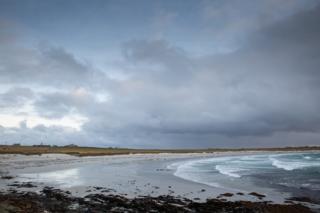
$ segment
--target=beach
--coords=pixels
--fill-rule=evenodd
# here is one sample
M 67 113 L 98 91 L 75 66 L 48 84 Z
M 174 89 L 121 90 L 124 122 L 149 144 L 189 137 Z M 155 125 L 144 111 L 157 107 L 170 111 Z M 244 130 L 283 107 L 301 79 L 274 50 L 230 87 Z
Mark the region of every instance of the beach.
M 293 195 L 284 191 L 279 191 L 267 188 L 250 187 L 250 191 L 221 187 L 190 180 L 182 177 L 177 174 L 177 166 L 192 162 L 196 162 L 211 159 L 220 159 L 229 158 L 233 156 L 263 156 L 271 153 L 262 151 L 244 151 L 242 152 L 190 153 L 176 154 L 178 153 L 142 154 L 79 157 L 70 155 L 60 154 L 24 155 L 8 154 L 0 155 L 0 165 L 2 177 L 0 184 L 2 193 L 13 191 L 22 192 L 26 191 L 41 194 L 44 188 L 49 187 L 68 192 L 70 196 L 79 197 L 85 197 L 93 194 L 120 196 L 129 199 L 134 199 L 138 197 L 148 197 L 171 196 L 178 199 L 188 199 L 194 202 L 205 202 L 209 199 L 220 199 L 233 202 L 237 201 L 260 202 L 267 202 L 279 204 L 296 203 L 288 200 Z M 318 204 L 314 202 L 307 203 L 303 202 L 304 205 L 314 208 L 319 208 Z M 236 178 L 231 180 L 239 181 Z M 273 152 L 280 154 L 283 152 Z
M 142 195 L 158 195 L 169 194 L 191 198 L 195 198 L 206 199 L 212 195 L 217 196 L 221 191 L 204 185 L 181 179 L 173 175 L 173 170 L 167 168 L 171 163 L 190 159 L 211 157 L 222 154 L 142 154 L 111 156 L 85 157 L 77 157 L 68 155 L 50 154 L 38 156 L 6 155 L 2 155 L 1 166 L 3 171 L 10 171 L 9 175 L 17 178 L 6 180 L 6 183 L 2 183 L 2 187 L 7 188 L 11 188 L 7 184 L 12 181 L 27 182 L 31 181 L 36 183 L 40 186 L 47 185 L 68 190 L 73 194 L 82 196 L 88 194 L 94 190 L 94 187 L 106 187 L 115 190 L 112 192 L 131 197 Z M 35 186 L 32 190 L 38 190 Z M 203 191 L 204 188 L 208 188 Z

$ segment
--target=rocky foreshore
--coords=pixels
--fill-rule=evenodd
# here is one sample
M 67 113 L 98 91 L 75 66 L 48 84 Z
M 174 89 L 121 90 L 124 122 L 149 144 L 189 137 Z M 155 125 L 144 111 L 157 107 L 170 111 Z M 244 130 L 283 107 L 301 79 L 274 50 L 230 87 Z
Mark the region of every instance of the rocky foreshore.
M 13 190 L 6 192 L 0 192 L 0 213 L 36 213 L 40 212 L 47 213 L 89 213 L 112 212 L 155 212 L 153 213 L 162 212 L 174 213 L 181 212 L 213 212 L 226 213 L 230 212 L 237 213 L 252 213 L 259 212 L 263 213 L 267 212 L 274 213 L 305 213 L 312 212 L 308 207 L 298 204 L 276 204 L 266 201 L 257 202 L 243 201 L 227 201 L 224 199 L 209 199 L 205 202 L 197 202 L 184 198 L 179 198 L 171 196 L 164 196 L 152 197 L 148 196 L 133 198 L 132 199 L 117 195 L 91 194 L 84 197 L 73 197 L 70 192 L 48 187 L 44 187 L 40 193 L 30 192 L 20 192 Z

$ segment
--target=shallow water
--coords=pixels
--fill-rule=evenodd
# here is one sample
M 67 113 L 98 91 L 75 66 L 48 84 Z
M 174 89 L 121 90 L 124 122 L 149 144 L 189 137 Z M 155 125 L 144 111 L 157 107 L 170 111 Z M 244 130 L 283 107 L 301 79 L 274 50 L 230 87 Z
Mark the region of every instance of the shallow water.
M 270 154 L 264 154 L 244 156 L 228 156 L 197 160 L 192 160 L 169 165 L 169 168 L 177 169 L 174 174 L 178 177 L 188 180 L 213 186 L 228 189 L 226 190 L 249 192 L 253 189 L 267 194 L 272 190 L 282 193 L 289 193 L 295 196 L 307 196 L 320 200 L 320 153 L 310 152 L 304 152 L 302 153 Z

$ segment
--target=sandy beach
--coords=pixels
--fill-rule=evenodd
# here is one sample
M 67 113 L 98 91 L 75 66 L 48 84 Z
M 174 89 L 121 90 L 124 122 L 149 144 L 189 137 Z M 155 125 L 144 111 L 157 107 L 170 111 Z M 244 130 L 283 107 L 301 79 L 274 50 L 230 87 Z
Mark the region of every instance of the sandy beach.
M 181 178 L 176 175 L 176 165 L 190 161 L 225 157 L 232 156 L 251 156 L 262 155 L 268 153 L 264 151 L 245 151 L 241 152 L 205 153 L 192 153 L 176 154 L 172 153 L 150 154 L 139 154 L 83 157 L 61 154 L 24 155 L 10 154 L 6 154 L 0 155 L 0 173 L 2 177 L 0 180 L 0 186 L 2 193 L 11 192 L 34 192 L 40 195 L 46 187 L 52 187 L 52 189 L 58 189 L 66 192 L 71 196 L 82 198 L 96 194 L 107 196 L 119 196 L 129 199 L 134 199 L 144 197 L 148 197 L 171 196 L 178 199 L 188 199 L 194 202 L 205 202 L 209 199 L 220 199 L 224 202 L 231 201 L 269 202 L 278 204 L 291 203 L 286 199 L 291 196 L 289 193 L 279 192 L 266 188 L 261 192 L 259 188 L 252 188 L 248 191 L 220 187 L 216 187 Z M 317 208 L 320 206 L 312 202 L 305 205 L 313 208 Z
M 142 154 L 96 157 L 78 157 L 66 155 L 50 154 L 38 156 L 6 155 L 1 155 L 1 170 L 11 176 L 16 177 L 11 180 L 2 180 L 1 183 L 2 188 L 10 188 L 9 183 L 13 181 L 26 182 L 32 182 L 39 187 L 30 189 L 34 190 L 40 189 L 42 185 L 47 185 L 64 189 L 71 191 L 75 195 L 83 196 L 93 191 L 95 187 L 106 187 L 112 190 L 113 193 L 117 193 L 131 197 L 139 195 L 152 195 L 154 196 L 166 194 L 179 195 L 184 197 L 205 199 L 211 196 L 216 196 L 222 191 L 203 185 L 181 179 L 173 175 L 173 170 L 166 168 L 171 164 L 175 162 L 198 158 L 212 157 L 222 154 L 215 153 L 211 154 Z M 90 172 L 86 172 L 89 168 Z
M 79 157 L 61 154 L 48 154 L 27 156 L 25 155 L 0 155 L 0 162 L 1 173 L 14 178 L 11 179 L 0 179 L 1 190 L 9 190 L 14 182 L 31 182 L 35 187 L 22 187 L 18 189 L 24 190 L 39 191 L 45 186 L 49 186 L 69 191 L 76 196 L 84 196 L 93 192 L 119 194 L 130 198 L 138 196 L 149 196 L 170 195 L 203 201 L 209 198 L 214 198 L 223 193 L 232 193 L 235 195 L 225 198 L 229 200 L 237 200 L 244 199 L 252 201 L 256 201 L 260 200 L 256 196 L 244 195 L 237 195 L 238 192 L 247 193 L 236 189 L 228 189 L 210 186 L 183 179 L 174 175 L 175 169 L 172 165 L 196 159 L 202 159 L 225 156 L 262 154 L 266 152 L 247 152 L 207 153 L 171 154 L 141 154 L 87 157 Z M 265 199 L 282 204 L 289 195 L 276 193 L 269 189 L 265 195 Z

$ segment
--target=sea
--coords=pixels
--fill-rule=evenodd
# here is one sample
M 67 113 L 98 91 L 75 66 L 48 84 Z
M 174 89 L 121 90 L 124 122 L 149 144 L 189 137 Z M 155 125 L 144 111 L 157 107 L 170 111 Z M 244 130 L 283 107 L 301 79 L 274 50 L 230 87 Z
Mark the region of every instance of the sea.
M 277 153 L 248 155 L 232 156 L 225 156 L 202 159 L 191 160 L 174 163 L 168 166 L 169 169 L 175 169 L 174 175 L 183 179 L 211 186 L 225 189 L 229 191 L 249 192 L 253 190 L 268 194 L 271 190 L 276 192 L 289 194 L 290 196 L 307 197 L 320 201 L 320 152 L 294 152 L 292 153 Z

